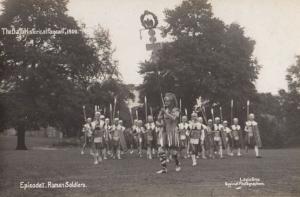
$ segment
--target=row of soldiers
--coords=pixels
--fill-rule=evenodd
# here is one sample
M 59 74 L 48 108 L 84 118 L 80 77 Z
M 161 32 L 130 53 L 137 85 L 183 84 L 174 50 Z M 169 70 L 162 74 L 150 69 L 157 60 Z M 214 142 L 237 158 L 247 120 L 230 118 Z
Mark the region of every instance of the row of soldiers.
M 257 123 L 254 119 L 254 114 L 250 114 L 244 129 L 240 127 L 238 118 L 233 118 L 233 124 L 229 125 L 227 121 L 222 121 L 218 116 L 214 120 L 209 119 L 205 125 L 202 117 L 195 112 L 191 113 L 191 120 L 188 120 L 187 116 L 183 116 L 175 128 L 175 135 L 165 135 L 165 121 L 160 115 L 155 122 L 153 116 L 149 115 L 145 124 L 140 120 L 134 120 L 132 127 L 126 129 L 123 125 L 123 121 L 115 118 L 111 124 L 109 118 L 105 118 L 100 112 L 96 112 L 94 120 L 88 117 L 83 129 L 85 140 L 81 152 L 83 155 L 86 148 L 90 148 L 90 153 L 94 158 L 94 164 L 97 164 L 110 156 L 114 159 L 121 159 L 121 153 L 129 149 L 130 155 L 136 151 L 139 157 L 143 157 L 143 149 L 146 148 L 146 155 L 148 159 L 152 159 L 159 151 L 159 147 L 166 147 L 166 154 L 170 156 L 168 147 L 176 147 L 179 157 L 192 159 L 192 166 L 197 166 L 197 158 L 201 157 L 204 159 L 224 158 L 223 150 L 225 150 L 228 156 L 241 156 L 241 149 L 243 144 L 245 144 L 246 152 L 250 146 L 254 148 L 256 157 L 260 159 L 259 149 L 261 142 Z M 168 144 L 163 144 L 166 142 L 173 142 Z M 166 160 L 168 162 L 169 156 Z M 163 138 L 169 138 L 166 140 Z

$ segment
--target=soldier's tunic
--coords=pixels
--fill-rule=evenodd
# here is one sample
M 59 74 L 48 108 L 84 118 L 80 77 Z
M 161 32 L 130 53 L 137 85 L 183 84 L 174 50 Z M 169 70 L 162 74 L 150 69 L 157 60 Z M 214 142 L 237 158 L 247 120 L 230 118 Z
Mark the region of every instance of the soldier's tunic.
M 202 131 L 204 128 L 201 123 L 197 122 L 192 122 L 191 125 L 190 137 L 190 141 L 191 147 L 193 154 L 196 154 L 197 146 L 200 142 L 201 136 Z
M 133 125 L 129 130 L 128 137 L 127 135 L 128 139 L 128 143 L 129 147 L 136 147 L 136 144 L 137 140 L 135 139 L 136 133 L 136 129 L 135 131 L 136 125 Z
M 214 147 L 214 134 L 213 130 L 211 126 L 207 126 L 206 130 L 207 128 L 206 143 L 206 149 L 213 149 Z
M 121 126 L 119 125 L 115 126 L 117 125 L 113 125 L 112 128 L 112 137 L 113 145 L 115 149 L 120 148 L 120 140 L 121 132 L 123 132 L 124 128 Z
M 154 144 L 153 144 L 156 127 L 155 123 L 153 122 L 151 123 L 146 123 L 145 125 L 145 129 L 146 139 L 147 147 L 151 147 L 152 148 Z
M 112 139 L 111 132 L 111 126 L 108 124 L 104 124 L 104 145 L 107 147 L 109 147 L 111 139 Z
M 144 137 L 145 130 L 144 127 L 136 127 L 135 131 L 136 129 L 136 134 L 139 146 L 142 146 L 143 141 Z
M 246 136 L 245 135 L 246 140 L 246 144 L 251 147 L 256 146 L 261 147 L 262 145 L 261 139 L 260 137 L 260 133 L 258 127 L 258 123 L 255 121 L 247 121 L 246 124 L 245 128 Z
M 233 143 L 233 148 L 241 148 L 242 144 L 242 134 L 240 125 L 232 125 L 231 127 L 231 131 Z
M 187 136 L 189 135 L 190 129 L 190 125 L 186 122 L 182 122 L 184 123 L 180 123 L 178 126 L 178 131 L 180 140 L 180 144 L 179 145 L 180 149 L 184 149 L 187 145 L 188 142 L 187 139 L 188 141 Z
M 103 149 L 104 145 L 104 131 L 105 133 L 104 125 L 104 121 L 100 120 L 100 121 L 95 120 L 93 125 L 94 129 L 94 140 L 95 148 L 98 149 Z
M 162 143 L 164 147 L 168 147 L 172 149 L 177 149 L 179 146 L 179 136 L 177 130 L 177 124 L 179 116 L 179 109 L 175 107 L 176 108 L 171 109 L 167 108 L 166 111 L 166 113 L 168 113 L 172 115 L 176 119 L 171 118 L 170 116 L 165 114 L 161 115 L 164 121 L 164 127 L 166 134 L 166 136 L 162 138 Z
M 225 140 L 226 138 L 226 146 L 232 147 L 233 145 L 233 140 L 232 133 L 230 132 L 232 132 L 230 128 L 228 127 L 224 127 L 224 133 L 226 137 Z
M 224 129 L 223 125 L 219 124 L 214 124 L 214 136 L 215 148 L 218 148 L 220 146 L 226 146 L 226 138 L 224 134 Z
M 95 130 L 94 135 L 94 140 L 95 148 L 100 150 L 104 148 L 104 142 L 103 144 L 104 138 L 103 140 L 104 136 L 104 130 L 100 128 L 97 127 Z

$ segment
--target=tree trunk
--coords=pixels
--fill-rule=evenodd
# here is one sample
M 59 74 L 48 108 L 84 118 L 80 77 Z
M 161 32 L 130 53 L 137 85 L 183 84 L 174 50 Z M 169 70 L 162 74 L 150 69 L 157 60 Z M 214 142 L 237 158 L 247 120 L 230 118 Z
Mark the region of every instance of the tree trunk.
M 25 144 L 25 127 L 22 125 L 21 125 L 17 127 L 17 145 L 16 150 L 27 150 L 27 148 Z

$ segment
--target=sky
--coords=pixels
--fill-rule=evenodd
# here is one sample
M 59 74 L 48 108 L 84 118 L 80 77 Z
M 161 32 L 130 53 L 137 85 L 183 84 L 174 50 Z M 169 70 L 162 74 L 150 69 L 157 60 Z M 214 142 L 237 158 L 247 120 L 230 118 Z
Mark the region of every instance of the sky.
M 263 66 L 256 82 L 256 86 L 259 92 L 271 92 L 276 94 L 280 88 L 287 89 L 287 84 L 285 78 L 287 67 L 295 63 L 295 56 L 300 54 L 300 0 L 209 0 L 212 5 L 214 15 L 222 20 L 227 24 L 236 23 L 244 27 L 245 34 L 256 41 L 255 49 L 253 54 L 258 60 L 259 64 Z M 68 14 L 72 16 L 79 22 L 85 23 L 87 27 L 86 31 L 91 32 L 99 24 L 110 31 L 111 38 L 113 46 L 116 50 L 114 56 L 119 62 L 119 68 L 124 82 L 129 84 L 139 84 L 143 82 L 142 76 L 138 74 L 139 67 L 139 63 L 150 57 L 150 53 L 146 49 L 145 44 L 149 42 L 149 38 L 147 32 L 142 32 L 142 40 L 140 37 L 140 30 L 142 27 L 140 21 L 140 16 L 146 9 L 158 15 L 159 25 L 164 25 L 164 17 L 163 10 L 167 8 L 171 9 L 180 4 L 183 0 L 84 0 L 69 0 L 68 9 Z M 157 41 L 164 41 L 161 37 Z

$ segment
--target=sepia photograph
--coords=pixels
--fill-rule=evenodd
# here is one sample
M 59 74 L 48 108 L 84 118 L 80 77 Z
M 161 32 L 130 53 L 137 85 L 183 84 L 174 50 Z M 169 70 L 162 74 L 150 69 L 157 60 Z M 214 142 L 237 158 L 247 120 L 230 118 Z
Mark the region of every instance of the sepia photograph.
M 300 0 L 48 0 L 0 0 L 0 197 L 197 197 L 300 197 Z

